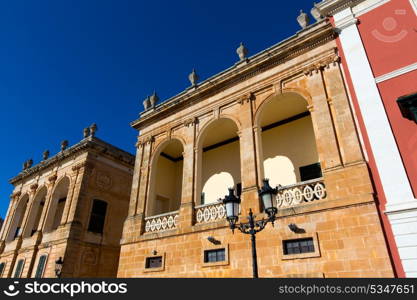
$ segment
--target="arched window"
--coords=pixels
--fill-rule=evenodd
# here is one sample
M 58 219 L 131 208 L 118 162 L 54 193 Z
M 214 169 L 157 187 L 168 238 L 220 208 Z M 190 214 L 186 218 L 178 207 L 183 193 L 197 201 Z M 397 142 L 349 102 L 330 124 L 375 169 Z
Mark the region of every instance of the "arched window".
M 19 278 L 21 277 L 24 265 L 24 259 L 20 259 L 17 263 L 14 274 L 14 278 Z
M 27 223 L 26 228 L 23 234 L 24 239 L 30 236 L 31 236 L 37 231 L 40 220 L 44 206 L 47 191 L 46 187 L 44 187 L 39 190 L 35 196 L 31 210 L 29 214 Z
M 105 201 L 99 200 L 94 200 L 93 202 L 88 229 L 89 232 L 97 233 L 102 234 L 104 229 L 105 220 L 107 209 L 107 204 Z
M 241 186 L 240 146 L 238 132 L 238 128 L 233 120 L 226 118 L 221 118 L 208 125 L 203 131 L 200 137 L 198 146 L 197 171 L 197 204 L 205 204 L 216 203 L 220 198 L 224 198 L 228 193 L 228 188 L 235 188 L 240 194 Z
M 50 232 L 56 230 L 61 223 L 64 210 L 70 182 L 67 176 L 59 182 L 54 191 L 52 197 L 51 201 L 51 205 L 48 211 L 47 216 L 46 223 L 44 229 L 45 232 Z
M 46 263 L 47 255 L 41 255 L 39 259 L 38 264 L 34 278 L 42 278 Z
M 279 184 L 284 186 L 294 184 L 302 181 L 321 177 L 321 172 L 312 121 L 310 114 L 307 108 L 307 102 L 303 97 L 296 93 L 292 92 L 274 96 L 265 103 L 261 109 L 258 121 L 258 125 L 261 129 L 260 138 L 261 142 L 260 149 L 261 163 L 263 163 L 264 178 L 270 179 L 270 183 L 273 187 Z
M 11 241 L 17 238 L 21 233 L 21 228 L 29 199 L 29 195 L 25 195 L 20 199 L 14 212 L 13 218 L 10 227 L 7 237 L 6 241 Z
M 156 153 L 152 165 L 152 172 L 150 183 L 150 194 L 147 203 L 147 216 L 153 216 L 178 210 L 180 206 L 182 194 L 183 160 L 183 151 L 184 151 L 182 143 L 178 139 L 173 139 L 162 145 Z

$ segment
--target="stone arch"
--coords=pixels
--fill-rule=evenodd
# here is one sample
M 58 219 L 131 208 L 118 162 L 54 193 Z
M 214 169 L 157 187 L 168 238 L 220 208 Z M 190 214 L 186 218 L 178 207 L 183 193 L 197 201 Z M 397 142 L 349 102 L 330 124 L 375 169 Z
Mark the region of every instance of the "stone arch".
M 25 193 L 27 194 L 22 195 L 18 200 L 13 213 L 13 218 L 10 225 L 8 234 L 6 240 L 7 241 L 11 241 L 21 235 L 22 229 L 23 220 L 27 207 L 27 205 L 29 201 L 29 194 Z
M 234 122 L 237 128 L 237 132 L 240 132 L 241 128 L 241 124 L 239 120 L 233 116 L 232 116 L 228 114 L 222 114 L 217 118 L 213 118 L 211 119 L 199 129 L 199 132 L 196 139 L 196 147 L 199 147 L 207 132 L 212 124 L 217 122 L 218 120 L 223 119 L 228 119 Z
M 172 135 L 174 136 L 167 137 L 160 141 L 159 143 L 155 145 L 155 148 L 152 154 L 151 155 L 150 162 L 150 166 L 152 166 L 154 162 L 158 157 L 166 145 L 173 141 L 174 140 L 178 140 L 181 144 L 184 150 L 185 148 L 186 143 L 185 141 L 182 137 L 177 135 Z
M 44 226 L 44 232 L 50 232 L 56 230 L 61 223 L 64 210 L 67 199 L 69 188 L 71 182 L 69 176 L 64 176 L 58 180 L 53 190 Z
M 175 136 L 170 137 L 161 142 L 156 148 L 150 160 L 150 170 L 148 196 L 146 203 L 146 215 L 151 216 L 178 210 L 180 206 L 182 194 L 183 160 L 183 154 L 185 145 L 182 139 Z
M 219 118 L 210 120 L 201 130 L 196 143 L 196 157 L 195 204 L 206 204 L 205 194 L 203 194 L 203 188 L 209 179 L 216 181 L 216 177 L 220 177 L 228 173 L 233 179 L 234 187 L 239 189 L 241 185 L 240 148 L 240 139 L 239 135 L 240 125 L 237 119 L 227 115 L 221 115 Z M 227 189 L 223 186 L 217 186 L 217 190 L 211 190 L 209 194 L 221 195 L 224 197 L 227 193 Z
M 315 169 L 317 174 L 320 169 L 319 165 L 319 160 L 313 124 L 309 110 L 311 99 L 310 95 L 304 90 L 296 88 L 285 88 L 282 93 L 273 93 L 264 99 L 256 111 L 254 121 L 254 126 L 256 129 L 256 139 L 258 142 L 258 162 L 260 175 L 260 179 L 267 177 L 271 179 L 271 184 L 279 184 L 284 185 L 293 184 L 305 180 L 309 175 L 307 170 Z
M 48 191 L 46 186 L 41 186 L 43 187 L 38 188 L 34 197 L 26 225 L 26 227 L 23 233 L 24 238 L 32 236 L 34 233 L 38 228 L 40 220 L 46 199 L 47 193 Z
M 279 92 L 274 92 L 270 94 L 264 99 L 262 101 L 257 108 L 254 115 L 254 126 L 258 126 L 260 119 L 260 117 L 262 113 L 265 108 L 266 104 L 276 97 L 285 97 L 286 94 L 296 94 L 303 98 L 306 102 L 306 108 L 312 105 L 312 99 L 310 94 L 305 89 L 297 88 L 284 88 Z

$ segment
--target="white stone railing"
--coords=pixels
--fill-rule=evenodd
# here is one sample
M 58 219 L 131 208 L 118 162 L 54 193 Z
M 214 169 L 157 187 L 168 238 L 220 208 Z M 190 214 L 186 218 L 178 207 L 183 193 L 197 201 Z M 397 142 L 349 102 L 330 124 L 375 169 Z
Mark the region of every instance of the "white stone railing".
M 219 202 L 215 202 L 217 203 L 212 203 L 201 205 L 195 207 L 196 213 L 196 222 L 197 224 L 201 223 L 205 223 L 212 222 L 222 219 L 226 218 L 226 211 L 223 203 Z
M 145 219 L 145 233 L 152 232 L 158 232 L 177 228 L 178 226 L 179 211 L 175 211 L 171 212 L 153 216 L 147 217 Z
M 326 191 L 324 183 L 323 178 L 319 178 L 285 186 L 280 186 L 276 198 L 278 208 L 288 207 L 301 204 L 307 202 L 309 202 L 326 198 Z

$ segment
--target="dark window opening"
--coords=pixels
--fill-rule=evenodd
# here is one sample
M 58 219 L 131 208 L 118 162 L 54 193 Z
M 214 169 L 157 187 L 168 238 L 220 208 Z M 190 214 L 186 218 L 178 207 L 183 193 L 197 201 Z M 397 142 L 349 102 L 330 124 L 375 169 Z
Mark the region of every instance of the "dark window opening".
M 204 253 L 204 261 L 205 263 L 218 262 L 225 261 L 225 249 L 223 248 L 221 249 L 209 250 L 205 250 Z
M 20 227 L 17 227 L 15 232 L 13 240 L 14 239 L 15 239 L 19 236 L 20 232 Z
M 314 179 L 322 177 L 322 173 L 320 163 L 316 163 L 309 165 L 300 167 L 299 169 L 300 173 L 300 179 L 301 181 L 305 181 Z
M 15 271 L 14 276 L 14 278 L 20 278 L 23 268 L 24 262 L 24 260 L 22 259 L 18 261 Z
M 3 271 L 5 267 L 5 263 L 1 263 L 0 266 L 0 278 L 2 275 Z
M 295 254 L 310 253 L 315 251 L 314 247 L 313 238 L 305 238 L 303 239 L 289 240 L 283 241 L 283 246 L 284 254 L 287 255 Z
M 242 193 L 242 185 L 241 183 L 237 183 L 236 186 L 236 193 L 237 197 L 240 197 Z
M 203 191 L 201 194 L 201 203 L 202 205 L 205 204 L 205 194 Z
M 159 257 L 150 257 L 146 258 L 146 266 L 145 266 L 147 269 L 152 268 L 158 268 L 162 267 L 162 256 L 157 256 Z
M 94 200 L 89 223 L 88 230 L 90 232 L 102 234 L 104 229 L 105 218 L 107 209 L 107 203 L 101 200 Z
M 35 275 L 35 278 L 42 278 L 43 273 L 46 261 L 47 256 L 45 255 L 41 255 L 43 256 L 40 256 L 37 268 Z

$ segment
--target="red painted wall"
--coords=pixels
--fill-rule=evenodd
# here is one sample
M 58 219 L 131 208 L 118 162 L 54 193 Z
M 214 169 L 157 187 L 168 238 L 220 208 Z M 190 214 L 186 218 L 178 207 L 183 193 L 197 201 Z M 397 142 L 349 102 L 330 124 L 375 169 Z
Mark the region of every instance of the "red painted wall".
M 417 197 L 417 124 L 403 117 L 402 116 L 396 101 L 399 96 L 417 92 L 417 70 L 383 82 L 378 85 L 391 126 L 409 179 L 413 190 L 414 196 Z
M 358 28 L 375 77 L 377 77 L 395 70 L 417 62 L 417 53 L 416 49 L 417 41 L 417 17 L 409 0 L 393 0 L 359 17 L 359 23 Z
M 358 27 L 366 53 L 375 77 L 378 77 L 398 69 L 417 63 L 417 16 L 411 4 L 410 0 L 393 0 L 359 17 L 359 23 Z M 415 197 L 417 197 L 417 124 L 402 117 L 396 101 L 401 96 L 413 93 L 417 93 L 417 70 L 403 75 L 390 79 L 378 84 L 379 91 L 402 158 Z

